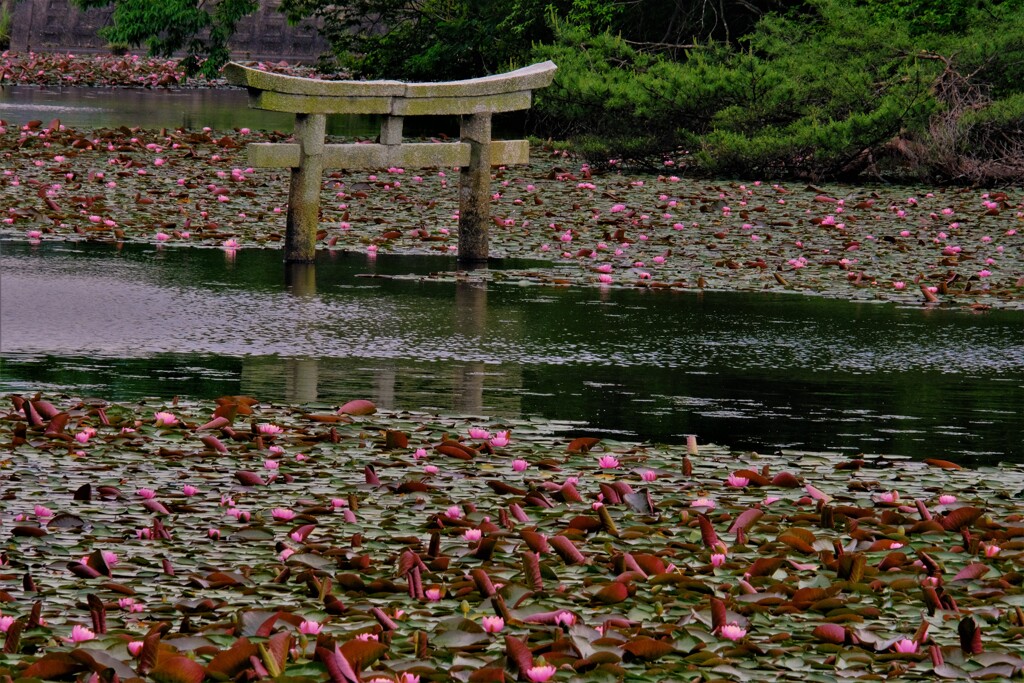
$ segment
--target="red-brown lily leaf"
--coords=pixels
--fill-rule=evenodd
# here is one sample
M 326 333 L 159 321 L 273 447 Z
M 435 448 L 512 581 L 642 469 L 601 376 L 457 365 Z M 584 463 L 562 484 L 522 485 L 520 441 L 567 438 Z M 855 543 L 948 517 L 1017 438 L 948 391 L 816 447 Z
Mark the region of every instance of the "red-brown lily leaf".
M 385 445 L 388 450 L 401 449 L 408 448 L 409 441 L 408 439 L 408 435 L 401 431 L 397 430 L 387 430 L 385 434 Z
M 762 557 L 755 560 L 746 571 L 745 573 L 751 577 L 768 576 L 772 574 L 780 568 L 785 562 L 785 558 L 779 557 Z
M 615 604 L 625 601 L 629 596 L 629 590 L 627 584 L 617 582 L 607 584 L 595 593 L 593 597 L 595 601 L 604 604 Z
M 350 664 L 337 647 L 333 651 L 317 646 L 316 651 L 317 657 L 322 661 L 327 669 L 332 683 L 360 683 L 360 679 L 358 675 L 352 668 Z
M 967 565 L 963 568 L 953 577 L 952 581 L 971 580 L 980 578 L 986 574 L 991 570 L 991 567 L 982 563 L 975 562 Z
M 803 553 L 808 554 L 813 554 L 816 552 L 813 547 L 813 544 L 816 540 L 813 533 L 807 529 L 800 527 L 793 527 L 783 532 L 779 535 L 778 540 Z
M 255 472 L 244 470 L 235 471 L 235 478 L 242 484 L 246 486 L 261 486 L 265 484 L 264 480 Z
M 954 531 L 971 525 L 984 514 L 984 510 L 980 508 L 965 506 L 951 511 L 940 520 L 942 527 L 948 531 Z
M 50 652 L 40 658 L 19 674 L 19 678 L 33 678 L 45 680 L 57 680 L 65 678 L 70 675 L 88 669 L 85 664 L 77 660 L 68 653 L 60 652 Z
M 761 487 L 768 486 L 772 483 L 772 480 L 758 472 L 750 469 L 741 469 L 734 472 L 733 474 L 738 477 L 742 477 L 748 479 L 750 485 Z
M 704 514 L 697 514 L 701 534 L 702 542 L 706 548 L 715 548 L 719 542 L 717 535 L 711 522 Z
M 363 399 L 357 399 L 348 402 L 341 406 L 337 412 L 341 414 L 359 416 L 371 415 L 377 412 L 377 406 L 371 401 Z
M 728 533 L 734 533 L 747 530 L 749 526 L 762 517 L 764 513 L 760 508 L 750 508 L 739 514 L 728 529 Z
M 293 635 L 288 631 L 280 631 L 269 638 L 265 646 L 267 654 L 273 661 L 276 665 L 278 671 L 284 671 L 287 661 L 288 655 L 293 643 Z
M 594 437 L 577 437 L 568 445 L 566 451 L 569 453 L 587 453 L 602 440 Z
M 342 655 L 351 665 L 354 670 L 358 672 L 377 661 L 382 655 L 388 651 L 388 647 L 382 643 L 375 641 L 367 641 L 356 639 L 352 639 L 347 641 L 340 646 L 340 651 Z
M 160 683 L 202 683 L 206 674 L 204 667 L 195 661 L 185 656 L 173 653 L 162 649 L 158 654 L 156 664 L 149 673 L 149 676 Z
M 394 487 L 394 491 L 399 494 L 416 493 L 420 493 L 432 491 L 435 487 L 432 486 L 421 481 L 414 480 L 412 481 L 404 481 L 396 487 Z
M 780 472 L 773 477 L 771 481 L 771 485 L 786 488 L 798 488 L 802 485 L 800 481 L 794 474 L 787 472 Z
M 820 624 L 812 630 L 812 635 L 816 638 L 822 641 L 838 645 L 844 644 L 847 639 L 847 632 L 845 628 L 839 624 L 829 623 Z
M 526 676 L 526 671 L 533 666 L 533 656 L 531 650 L 523 641 L 512 635 L 505 635 L 504 639 L 505 643 L 506 660 L 516 668 L 520 673 L 521 678 Z
M 435 447 L 435 451 L 444 455 L 462 460 L 469 460 L 473 458 L 473 454 L 469 452 L 465 449 L 455 445 L 442 444 Z
M 215 676 L 223 676 L 229 679 L 234 679 L 239 673 L 251 667 L 249 657 L 258 655 L 258 648 L 244 636 L 235 641 L 230 648 L 223 650 L 213 657 L 206 668 L 208 674 Z
M 931 466 L 943 469 L 957 470 L 962 469 L 962 466 L 952 462 L 945 460 L 932 458 L 924 459 L 925 463 Z
M 635 658 L 640 660 L 649 661 L 658 659 L 674 651 L 674 646 L 669 642 L 662 640 L 658 640 L 645 636 L 637 636 L 622 646 L 623 649 Z

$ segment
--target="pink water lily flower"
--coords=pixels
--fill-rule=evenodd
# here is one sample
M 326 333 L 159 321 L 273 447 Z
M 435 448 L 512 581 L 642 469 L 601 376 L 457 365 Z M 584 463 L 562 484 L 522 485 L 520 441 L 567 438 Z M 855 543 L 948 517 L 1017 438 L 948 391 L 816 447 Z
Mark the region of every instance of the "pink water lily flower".
M 493 447 L 499 448 L 507 446 L 510 440 L 510 432 L 506 430 L 506 431 L 497 432 L 489 441 L 490 445 Z
M 178 423 L 177 417 L 172 413 L 165 411 L 154 413 L 154 418 L 156 426 L 160 426 L 171 427 Z
M 316 635 L 321 632 L 322 626 L 319 622 L 312 620 L 305 620 L 299 624 L 299 632 L 306 635 Z
M 730 623 L 722 626 L 719 632 L 721 636 L 727 639 L 735 641 L 742 639 L 747 634 L 747 630 L 734 623 Z
M 911 639 L 902 639 L 893 644 L 894 650 L 899 653 L 909 654 L 918 652 L 918 643 Z
M 576 617 L 573 613 L 562 610 L 555 617 L 555 623 L 559 625 L 572 626 L 576 623 Z
M 541 665 L 539 666 L 532 666 L 525 672 L 528 679 L 533 683 L 544 683 L 553 677 L 557 670 L 553 665 Z
M 266 435 L 275 435 L 280 433 L 284 431 L 283 428 L 277 425 L 268 423 L 262 423 L 257 425 L 257 429 L 261 434 Z
M 427 599 L 433 602 L 440 601 L 442 597 L 442 593 L 441 589 L 437 588 L 430 588 L 425 591 L 425 595 Z
M 292 509 L 278 507 L 272 509 L 271 512 L 273 518 L 280 521 L 288 521 L 295 518 L 296 514 Z
M 72 630 L 70 638 L 66 640 L 71 643 L 78 643 L 88 641 L 95 638 L 95 633 L 89 628 L 79 625 L 75 625 Z
M 6 633 L 16 620 L 13 616 L 8 615 L 6 616 L 0 616 L 0 632 Z
M 467 529 L 463 534 L 463 538 L 469 541 L 478 541 L 482 536 L 482 531 L 479 529 L 473 528 L 471 529 Z
M 899 502 L 899 492 L 894 490 L 890 491 L 883 492 L 878 495 L 878 499 L 880 502 L 892 504 Z
M 503 630 L 505 623 L 503 618 L 499 616 L 484 616 L 482 619 L 482 626 L 484 631 L 488 633 L 497 633 Z
M 144 646 L 144 641 L 131 641 L 127 644 L 127 648 L 132 657 L 138 657 L 141 653 Z
M 512 461 L 512 467 L 514 471 L 519 472 L 525 471 L 529 465 L 528 461 L 521 459 L 516 459 Z
M 469 429 L 468 433 L 471 438 L 484 440 L 490 438 L 490 432 L 482 428 L 474 427 Z
M 606 469 L 611 469 L 618 468 L 620 464 L 619 460 L 615 457 L 611 455 L 606 455 L 599 458 L 598 463 L 599 467 Z
M 738 488 L 742 488 L 746 487 L 749 483 L 749 478 L 735 475 L 736 474 L 729 474 L 726 481 L 727 486 L 732 487 Z

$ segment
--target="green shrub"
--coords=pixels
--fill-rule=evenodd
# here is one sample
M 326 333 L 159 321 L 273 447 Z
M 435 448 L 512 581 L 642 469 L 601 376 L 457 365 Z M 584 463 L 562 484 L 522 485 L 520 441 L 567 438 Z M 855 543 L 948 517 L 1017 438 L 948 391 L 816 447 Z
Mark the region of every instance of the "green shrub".
M 556 26 L 557 42 L 534 47 L 534 59 L 553 59 L 560 66 L 553 86 L 538 93 L 534 120 L 540 133 L 572 139 L 579 154 L 594 162 L 617 157 L 644 165 L 684 148 L 693 153 L 684 158 L 691 172 L 721 175 L 786 175 L 818 180 L 870 173 L 977 182 L 1012 177 L 1016 166 L 1023 167 L 1024 13 L 1007 12 L 995 32 L 980 11 L 964 20 L 969 29 L 959 33 L 927 33 L 897 17 L 873 14 L 870 7 L 834 0 L 812 0 L 800 14 L 770 15 L 737 44 L 708 43 L 694 46 L 679 61 L 640 52 L 616 35 L 592 35 L 579 26 Z

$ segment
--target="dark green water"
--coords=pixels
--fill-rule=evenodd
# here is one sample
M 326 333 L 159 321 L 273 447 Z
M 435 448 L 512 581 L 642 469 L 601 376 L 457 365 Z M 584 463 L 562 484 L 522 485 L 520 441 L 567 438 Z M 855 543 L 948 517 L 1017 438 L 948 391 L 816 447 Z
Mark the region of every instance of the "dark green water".
M 277 130 L 290 133 L 294 124 L 294 114 L 250 109 L 246 91 L 240 88 L 162 90 L 76 87 L 60 88 L 44 88 L 33 86 L 6 86 L 0 89 L 0 119 L 19 126 L 36 119 L 48 123 L 54 119 L 71 128 L 94 128 L 139 127 L 152 130 L 183 128 L 201 129 L 205 125 L 219 131 L 245 127 L 255 130 Z M 327 130 L 329 135 L 352 137 L 375 137 L 380 131 L 380 117 L 365 115 L 333 115 L 328 117 Z M 406 136 L 458 135 L 458 117 L 445 117 L 408 117 L 404 123 Z M 496 119 L 496 130 L 499 137 L 506 132 L 519 136 L 522 131 L 516 115 L 503 115 Z
M 321 252 L 316 269 L 286 273 L 279 250 L 240 250 L 232 259 L 222 250 L 88 244 L 1 242 L 0 253 L 0 392 L 64 391 L 114 400 L 144 397 L 251 395 L 266 401 L 342 401 L 368 397 L 387 408 L 454 412 L 501 417 L 533 416 L 575 423 L 566 428 L 673 443 L 694 432 L 700 439 L 758 451 L 792 448 L 950 458 L 965 462 L 1024 459 L 1024 318 L 1018 313 L 901 308 L 786 295 L 546 288 L 373 278 L 366 275 L 429 273 L 455 269 L 455 260 L 442 257 L 393 257 Z

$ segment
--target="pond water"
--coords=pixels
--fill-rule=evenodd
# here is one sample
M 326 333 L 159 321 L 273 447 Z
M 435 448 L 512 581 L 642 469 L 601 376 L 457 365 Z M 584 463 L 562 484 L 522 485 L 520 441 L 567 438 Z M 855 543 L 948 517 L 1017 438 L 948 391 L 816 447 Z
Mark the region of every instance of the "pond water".
M 248 127 L 255 130 L 292 131 L 294 114 L 249 109 L 247 92 L 242 88 L 155 90 L 116 88 L 5 86 L 0 89 L 0 119 L 20 125 L 36 119 L 48 123 L 54 119 L 71 128 L 91 128 L 140 127 L 148 129 L 201 128 L 205 126 L 220 130 Z M 327 134 L 348 137 L 375 137 L 380 131 L 380 117 L 365 115 L 330 115 L 328 119 Z M 403 128 L 407 137 L 457 134 L 458 124 L 455 116 L 406 117 Z M 500 138 L 505 131 L 521 134 L 521 129 L 516 131 L 516 116 L 504 115 L 496 119 L 496 135 Z
M 783 448 L 947 458 L 970 463 L 1024 459 L 1024 322 L 1020 314 L 862 304 L 795 295 L 555 288 L 387 276 L 449 272 L 457 266 L 451 258 L 319 252 L 316 266 L 285 269 L 280 251 L 165 248 L 133 244 L 28 243 L 0 241 L 0 392 L 64 391 L 116 400 L 179 395 L 201 398 L 247 393 L 264 401 L 338 402 L 368 397 L 387 409 L 442 411 L 496 417 L 535 417 L 566 422 L 566 431 L 677 443 L 693 432 L 702 440 L 765 452 Z M 527 264 L 498 262 L 492 268 L 521 268 Z

